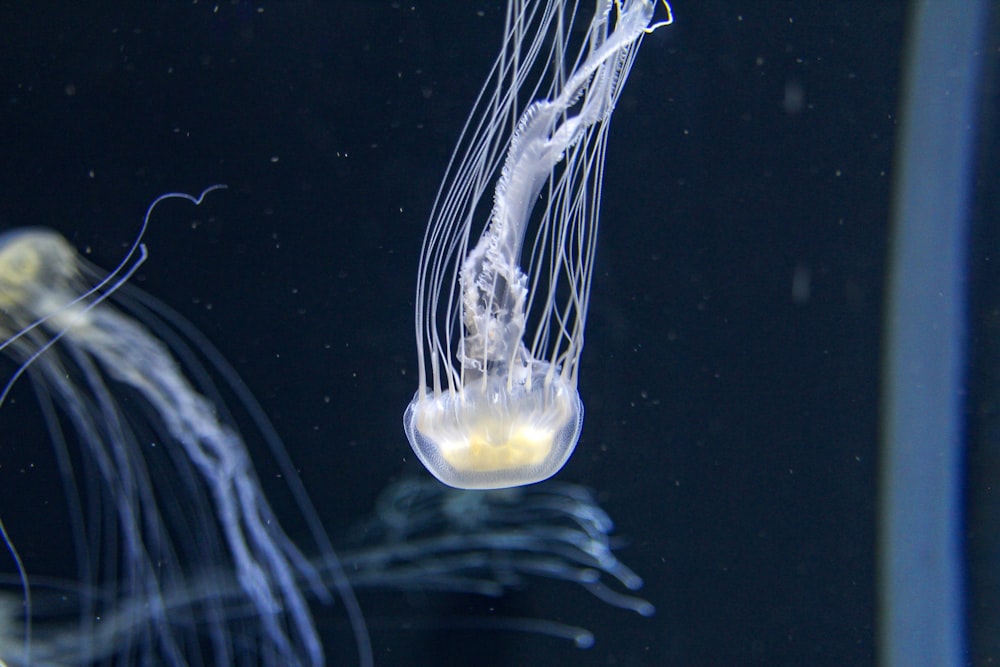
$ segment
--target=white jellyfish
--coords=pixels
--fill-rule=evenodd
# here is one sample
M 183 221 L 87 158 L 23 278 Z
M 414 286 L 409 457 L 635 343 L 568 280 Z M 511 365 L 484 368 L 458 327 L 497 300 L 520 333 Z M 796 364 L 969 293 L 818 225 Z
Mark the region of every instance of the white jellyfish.
M 593 270 L 605 154 L 610 119 L 644 35 L 673 21 L 669 5 L 663 1 L 665 16 L 657 21 L 655 0 L 598 0 L 595 14 L 586 23 L 578 2 L 513 0 L 508 4 L 504 44 L 462 133 L 437 196 L 422 247 L 416 294 L 416 331 L 420 385 L 404 416 L 404 427 L 413 450 L 426 468 L 444 484 L 469 489 L 501 488 L 538 482 L 555 474 L 570 457 L 580 434 L 584 410 L 576 388 Z
M 190 575 L 207 571 L 232 571 L 245 604 L 254 610 L 255 627 L 245 630 L 255 653 L 271 656 L 275 665 L 322 665 L 323 654 L 302 584 L 325 598 L 329 589 L 311 564 L 284 531 L 263 492 L 245 443 L 226 409 L 206 396 L 218 395 L 198 355 L 219 368 L 256 417 L 261 414 L 234 373 L 208 343 L 178 317 L 167 315 L 179 332 L 154 313 L 169 313 L 163 305 L 122 285 L 146 255 L 138 240 L 118 270 L 102 278 L 58 233 L 44 229 L 22 229 L 0 234 L 0 349 L 19 366 L 0 394 L 1 403 L 16 379 L 25 374 L 32 380 L 56 448 L 74 530 L 73 538 L 81 584 L 102 593 L 82 605 L 79 618 L 97 628 L 101 615 L 139 600 L 146 611 L 145 631 L 131 634 L 135 655 L 155 654 L 163 664 L 184 666 L 210 636 L 216 664 L 234 664 L 234 648 L 223 609 L 207 610 L 205 624 L 195 628 L 169 622 L 167 590 L 181 588 Z M 330 560 L 336 558 L 278 438 L 264 426 L 264 433 L 321 552 Z M 30 580 L 5 529 L 2 534 L 21 571 L 25 589 L 25 662 L 30 662 Z M 352 614 L 362 656 L 368 652 L 362 618 L 347 583 L 336 586 Z M 68 420 L 81 446 L 79 453 L 68 451 L 62 423 Z M 182 198 L 200 204 L 202 196 L 164 194 L 149 207 L 143 229 L 154 206 L 165 198 Z M 78 654 L 86 657 L 92 633 L 82 632 Z M 120 305 L 132 309 L 132 317 L 109 301 L 111 293 Z M 181 333 L 191 336 L 197 350 L 182 342 Z

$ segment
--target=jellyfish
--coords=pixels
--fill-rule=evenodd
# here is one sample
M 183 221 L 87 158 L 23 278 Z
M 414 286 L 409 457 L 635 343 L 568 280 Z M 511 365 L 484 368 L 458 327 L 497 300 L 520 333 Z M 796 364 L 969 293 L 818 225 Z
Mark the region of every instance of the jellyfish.
M 370 515 L 355 522 L 347 545 L 338 549 L 339 564 L 322 557 L 310 561 L 323 583 L 333 588 L 342 572 L 347 572 L 353 589 L 376 588 L 428 593 L 462 593 L 496 598 L 539 578 L 580 586 L 604 603 L 648 617 L 655 611 L 651 603 L 635 595 L 643 580 L 616 556 L 612 535 L 614 523 L 587 489 L 573 484 L 554 483 L 484 493 L 452 489 L 426 479 L 404 479 L 385 486 Z M 130 649 L 154 621 L 176 627 L 198 627 L 208 614 L 225 619 L 232 626 L 254 617 L 256 610 L 247 600 L 230 569 L 206 570 L 162 591 L 154 608 L 141 598 L 121 600 L 108 606 L 100 624 L 83 625 L 64 620 L 64 611 L 105 595 L 104 591 L 61 581 L 38 580 L 35 587 L 43 591 L 35 607 L 35 629 L 30 665 L 89 665 L 99 662 L 126 661 Z M 459 628 L 538 634 L 572 642 L 575 647 L 585 649 L 595 644 L 594 634 L 586 628 L 540 617 L 439 618 L 437 624 Z M 16 638 L 23 628 L 18 622 L 18 605 L 12 596 L 0 595 L 0 666 L 17 667 L 29 664 Z M 235 656 L 256 664 L 252 656 Z M 10 583 L 0 577 L 0 587 Z
M 255 419 L 262 414 L 232 370 L 207 342 L 167 308 L 123 284 L 147 255 L 138 239 L 117 270 L 104 277 L 53 230 L 30 228 L 0 234 L 0 348 L 19 368 L 0 394 L 0 404 L 21 375 L 29 376 L 53 438 L 74 529 L 72 538 L 81 582 L 102 594 L 88 597 L 80 610 L 81 624 L 100 625 L 94 620 L 128 602 L 141 600 L 149 621 L 126 650 L 140 656 L 156 653 L 158 664 L 187 665 L 209 636 L 216 664 L 235 664 L 238 656 L 230 637 L 226 609 L 209 607 L 199 628 L 170 623 L 167 591 L 177 589 L 199 571 L 231 570 L 244 604 L 253 610 L 254 626 L 244 626 L 245 642 L 275 665 L 321 665 L 325 658 L 303 588 L 328 601 L 334 588 L 351 612 L 363 665 L 371 662 L 363 622 L 349 586 L 340 578 L 331 588 L 286 533 L 264 494 L 246 445 L 198 355 L 219 369 Z M 292 465 L 264 419 L 257 420 L 323 557 L 336 565 L 335 556 Z M 30 580 L 5 527 L 1 534 L 22 575 L 25 603 L 25 662 L 30 663 Z M 174 193 L 157 198 L 146 213 L 143 230 L 155 206 L 164 199 L 183 198 L 199 205 L 211 187 L 198 197 Z M 74 429 L 81 452 L 68 452 L 64 423 Z M 87 655 L 90 633 L 82 632 L 78 655 Z M 185 334 L 195 345 L 182 343 Z
M 415 320 L 418 360 L 418 390 L 404 413 L 404 430 L 417 457 L 439 481 L 457 488 L 492 489 L 535 483 L 555 475 L 572 455 L 581 431 L 584 412 L 577 385 L 592 278 L 609 121 L 644 35 L 672 22 L 671 8 L 664 0 L 665 17 L 657 22 L 655 0 L 600 0 L 587 25 L 578 2 L 512 0 L 508 6 L 503 46 L 460 137 L 435 201 L 423 243 L 417 278 Z M 485 224 L 477 241 L 472 232 L 484 217 Z M 535 231 L 525 251 L 529 228 Z M 495 180 L 491 202 L 486 195 Z
M 342 552 L 342 562 L 355 589 L 371 586 L 472 593 L 496 597 L 531 575 L 578 584 L 604 603 L 648 617 L 656 610 L 650 602 L 631 594 L 644 586 L 641 578 L 616 556 L 612 535 L 614 523 L 589 490 L 579 485 L 552 481 L 539 485 L 481 492 L 448 488 L 428 479 L 405 479 L 389 485 L 380 495 L 373 516 L 359 523 L 353 532 L 363 536 L 363 546 Z M 551 634 L 571 639 L 581 649 L 593 645 L 594 635 L 580 628 L 564 627 Z M 545 632 L 560 627 L 552 622 L 524 623 L 520 628 Z

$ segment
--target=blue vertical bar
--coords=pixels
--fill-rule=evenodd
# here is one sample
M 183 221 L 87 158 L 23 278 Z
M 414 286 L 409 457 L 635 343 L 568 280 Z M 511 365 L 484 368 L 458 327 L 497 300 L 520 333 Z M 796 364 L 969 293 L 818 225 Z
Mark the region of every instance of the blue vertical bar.
M 988 10 L 987 0 L 921 0 L 915 3 L 908 28 L 901 130 L 897 146 L 892 239 L 884 342 L 879 557 L 880 573 L 879 664 L 894 667 L 964 665 L 966 653 L 962 542 L 963 385 L 966 359 L 966 250 L 973 171 L 982 37 Z

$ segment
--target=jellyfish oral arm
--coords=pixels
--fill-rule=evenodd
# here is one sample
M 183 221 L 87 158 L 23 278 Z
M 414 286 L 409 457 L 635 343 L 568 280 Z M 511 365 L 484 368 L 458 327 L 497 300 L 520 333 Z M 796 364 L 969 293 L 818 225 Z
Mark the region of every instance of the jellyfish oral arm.
M 655 5 L 649 2 L 631 2 L 624 6 L 617 2 L 618 17 L 612 33 L 607 34 L 608 12 L 598 12 L 589 33 L 600 42 L 564 84 L 557 98 L 533 102 L 523 113 L 512 136 L 500 179 L 496 187 L 494 205 L 488 226 L 462 266 L 461 277 L 466 335 L 458 354 L 465 368 L 484 369 L 491 362 L 505 363 L 511 369 L 527 366 L 532 359 L 522 343 L 527 319 L 528 276 L 519 268 L 523 242 L 535 203 L 552 170 L 588 129 L 610 117 L 626 73 L 625 62 L 631 55 L 630 47 L 643 37 L 651 22 Z

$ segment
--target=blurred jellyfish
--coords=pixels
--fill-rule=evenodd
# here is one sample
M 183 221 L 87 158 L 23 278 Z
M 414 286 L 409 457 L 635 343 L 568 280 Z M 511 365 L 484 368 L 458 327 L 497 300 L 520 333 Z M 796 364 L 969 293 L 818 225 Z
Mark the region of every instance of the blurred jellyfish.
M 351 533 L 360 536 L 352 548 L 340 550 L 340 561 L 354 588 L 386 588 L 410 591 L 466 593 L 497 597 L 535 577 L 578 584 L 606 603 L 647 616 L 655 611 L 649 601 L 612 589 L 620 586 L 631 592 L 641 588 L 642 580 L 614 555 L 611 533 L 614 524 L 588 491 L 575 485 L 551 483 L 528 488 L 483 493 L 454 490 L 428 480 L 406 480 L 389 485 L 380 495 L 373 514 L 356 525 Z M 67 621 L 60 613 L 69 598 L 78 605 L 104 592 L 40 579 L 36 587 L 45 591 L 36 608 L 36 630 L 32 657 L 34 665 L 86 665 L 101 661 L 120 662 L 149 626 L 165 623 L 177 628 L 196 628 L 208 613 L 224 619 L 232 627 L 256 614 L 230 571 L 206 572 L 160 594 L 157 607 L 162 616 L 154 619 L 152 608 L 140 599 L 107 606 L 107 616 L 85 628 Z M 572 641 L 579 649 L 593 646 L 594 634 L 584 628 L 540 618 L 460 618 L 440 619 L 441 626 L 536 633 Z M 26 664 L 19 649 L 18 609 L 11 598 L 0 597 L 0 663 L 12 667 Z M 333 586 L 339 573 L 327 558 L 311 563 L 325 584 Z M 240 656 L 249 664 L 258 664 L 252 656 Z M 263 660 L 260 664 L 284 664 Z
M 282 528 L 262 490 L 244 442 L 223 403 L 206 398 L 219 395 L 198 355 L 218 368 L 261 426 L 321 553 L 336 570 L 333 552 L 290 462 L 253 399 L 219 355 L 194 329 L 158 303 L 122 285 L 146 255 L 138 240 L 118 270 L 103 278 L 59 234 L 42 228 L 8 231 L 0 236 L 0 348 L 19 368 L 0 394 L 0 403 L 23 373 L 30 378 L 53 439 L 74 530 L 73 539 L 81 585 L 101 594 L 81 597 L 79 644 L 69 653 L 86 657 L 103 630 L 98 619 L 120 615 L 129 605 L 142 604 L 141 629 L 119 640 L 119 651 L 141 663 L 155 655 L 157 664 L 187 665 L 209 645 L 216 665 L 237 664 L 243 654 L 264 655 L 270 665 L 322 665 L 323 653 L 303 587 L 328 600 L 327 585 Z M 197 625 L 174 622 L 182 615 L 167 592 L 185 589 L 199 572 L 233 571 L 243 603 L 253 611 L 254 624 L 242 623 L 240 643 L 234 642 L 227 612 L 207 595 Z M 5 529 L 2 533 L 24 579 L 25 619 L 23 663 L 32 663 L 30 580 Z M 363 623 L 347 583 L 334 580 L 354 622 L 363 664 L 371 663 Z M 169 193 L 157 199 L 148 209 L 143 230 L 157 202 L 179 197 L 200 205 L 201 197 Z M 69 451 L 63 423 L 69 422 L 83 451 Z M 119 304 L 130 309 L 134 318 L 109 302 L 112 291 Z
M 417 280 L 415 323 L 420 385 L 404 416 L 404 428 L 414 452 L 428 470 L 441 481 L 457 488 L 502 488 L 540 481 L 554 475 L 573 453 L 582 427 L 583 407 L 576 388 L 592 275 L 609 122 L 644 35 L 673 21 L 667 2 L 663 20 L 655 21 L 656 0 L 600 0 L 588 24 L 577 0 L 509 1 L 503 47 L 471 113 L 440 187 L 424 240 Z M 524 247 L 530 226 L 534 231 L 526 253 Z
M 612 540 L 613 521 L 586 488 L 571 484 L 553 482 L 529 487 L 479 492 L 451 489 L 429 480 L 406 480 L 389 486 L 379 497 L 375 514 L 354 532 L 364 536 L 364 548 L 341 552 L 344 566 L 355 589 L 370 586 L 472 593 L 496 597 L 532 576 L 575 583 L 608 604 L 649 617 L 655 612 L 651 602 L 614 589 L 618 586 L 634 592 L 643 587 L 642 579 L 616 557 Z M 544 620 L 523 620 L 509 627 L 570 638 L 580 648 L 590 647 L 595 639 L 589 631 Z

